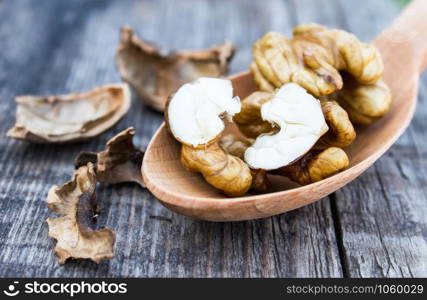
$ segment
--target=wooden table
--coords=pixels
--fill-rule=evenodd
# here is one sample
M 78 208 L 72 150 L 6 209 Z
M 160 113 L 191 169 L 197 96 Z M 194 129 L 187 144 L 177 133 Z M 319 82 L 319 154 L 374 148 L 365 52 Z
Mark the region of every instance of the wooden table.
M 341 0 L 237 1 L 126 1 L 76 0 L 64 1 L 0 0 L 0 200 L 0 276 L 105 277 L 344 277 L 400 277 L 427 276 L 427 88 L 427 77 L 424 76 L 420 89 L 419 105 L 411 125 L 403 136 L 374 166 L 352 183 L 317 203 L 282 215 L 260 220 L 230 223 L 213 223 L 194 220 L 176 214 L 161 206 L 149 192 L 134 184 L 104 185 L 98 188 L 98 202 L 102 209 L 96 226 L 107 226 L 117 232 L 116 258 L 98 265 L 89 261 L 70 261 L 64 266 L 59 266 L 52 250 L 54 242 L 48 237 L 45 219 L 53 214 L 48 211 L 45 199 L 51 185 L 60 185 L 69 179 L 73 171 L 73 160 L 81 150 L 99 151 L 114 134 L 131 125 L 137 129 L 136 144 L 145 147 L 162 120 L 162 115 L 147 108 L 134 96 L 132 109 L 117 126 L 89 142 L 66 145 L 37 145 L 5 138 L 5 133 L 14 123 L 14 96 L 21 94 L 56 94 L 88 90 L 98 85 L 120 81 L 113 58 L 117 45 L 120 26 L 126 24 L 133 26 L 142 37 L 166 48 L 202 48 L 230 39 L 238 48 L 231 67 L 233 73 L 246 69 L 251 59 L 251 44 L 265 32 L 275 30 L 289 35 L 292 27 L 299 23 L 315 22 L 352 31 L 364 40 L 370 40 L 391 22 L 401 8 L 394 0 L 356 1 Z

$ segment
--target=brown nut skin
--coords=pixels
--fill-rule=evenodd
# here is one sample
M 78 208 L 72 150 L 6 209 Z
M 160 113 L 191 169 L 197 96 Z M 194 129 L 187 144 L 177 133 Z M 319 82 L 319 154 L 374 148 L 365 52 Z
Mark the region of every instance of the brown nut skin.
M 277 33 L 271 32 L 263 36 L 260 40 L 256 42 L 253 48 L 254 60 L 265 79 L 271 83 L 274 87 L 279 88 L 285 83 L 292 82 L 299 84 L 313 94 L 317 96 L 331 93 L 336 90 L 341 88 L 342 84 L 341 78 L 336 70 L 330 66 L 328 66 L 317 57 L 314 54 L 323 50 L 316 45 L 307 45 L 300 39 L 298 43 L 289 40 Z M 304 47 L 311 49 L 306 51 Z
M 254 62 L 253 61 L 250 65 L 250 70 L 253 76 L 255 81 L 259 87 L 260 90 L 263 91 L 269 92 L 273 92 L 275 89 L 274 85 L 271 84 L 264 76 L 259 69 L 256 63 Z
M 285 176 L 298 183 L 304 185 L 319 181 L 338 173 L 348 167 L 349 163 L 349 159 L 346 153 L 342 149 L 335 147 L 331 147 L 321 151 L 312 150 L 302 158 L 296 162 L 290 165 L 274 171 L 274 174 Z
M 337 101 L 347 112 L 352 122 L 356 124 L 368 125 L 374 122 L 386 114 L 390 110 L 392 99 L 391 92 L 389 88 L 383 80 L 379 80 L 372 84 L 358 84 L 355 79 L 348 75 L 344 75 L 344 86 L 342 90 L 338 91 L 332 95 Z
M 258 137 L 261 133 L 270 133 L 276 130 L 269 122 L 263 120 L 261 116 L 261 106 L 265 103 L 271 100 L 273 94 L 269 92 L 262 92 L 258 91 L 251 94 L 245 98 L 241 102 L 241 111 L 233 117 L 233 120 L 240 130 L 246 137 L 250 138 L 254 138 Z
M 334 101 L 322 100 L 321 105 L 324 116 L 329 129 L 318 141 L 315 146 L 316 149 L 324 149 L 330 147 L 336 147 L 343 148 L 348 146 L 355 140 L 356 136 L 356 132 L 351 122 L 347 113 L 338 103 Z
M 249 167 L 241 159 L 236 156 L 231 155 L 227 153 L 219 146 L 218 142 L 213 142 L 208 145 L 204 145 L 198 148 L 184 144 L 182 144 L 181 153 L 181 161 L 185 168 L 194 172 L 200 172 L 208 183 L 217 189 L 222 191 L 229 196 L 240 196 L 245 194 L 251 186 L 252 182 L 252 176 Z
M 233 134 L 229 134 L 222 136 L 219 141 L 219 145 L 229 154 L 236 156 L 243 160 L 244 158 L 244 154 L 247 148 L 251 146 L 254 140 L 245 138 L 243 137 L 239 137 Z
M 253 140 L 248 139 L 231 134 L 229 134 L 222 137 L 219 142 L 221 148 L 225 150 L 229 154 L 239 157 L 244 162 L 244 154 L 246 150 L 253 142 Z M 268 180 L 266 171 L 261 169 L 250 169 L 252 176 L 252 183 L 250 189 L 259 192 L 265 192 L 268 188 Z
M 316 97 L 329 94 L 342 88 L 343 82 L 339 71 L 348 71 L 361 84 L 370 84 L 380 79 L 383 73 L 383 65 L 381 57 L 377 49 L 372 45 L 360 42 L 353 34 L 340 30 L 332 30 L 316 24 L 308 24 L 296 27 L 293 32 L 293 37 L 289 39 L 277 33 L 272 32 L 268 33 L 255 43 L 253 47 L 254 62 L 256 66 L 252 66 L 251 70 L 260 89 L 266 91 L 271 91 L 271 86 L 278 88 L 289 81 L 299 84 Z
M 252 179 L 251 190 L 253 190 L 257 192 L 266 192 L 268 189 L 269 185 L 269 181 L 267 176 L 267 172 L 266 170 L 258 169 L 251 169 Z

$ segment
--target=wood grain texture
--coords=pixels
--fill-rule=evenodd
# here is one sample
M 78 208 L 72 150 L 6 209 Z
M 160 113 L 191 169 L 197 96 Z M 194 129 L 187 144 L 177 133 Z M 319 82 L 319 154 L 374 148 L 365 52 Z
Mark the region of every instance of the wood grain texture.
M 134 96 L 132 109 L 116 127 L 88 142 L 69 145 L 34 145 L 4 138 L 6 132 L 14 123 L 14 96 L 20 94 L 52 94 L 85 91 L 97 85 L 120 81 L 113 61 L 120 26 L 126 24 L 135 28 L 141 36 L 167 48 L 201 48 L 230 39 L 237 47 L 237 54 L 231 65 L 231 73 L 246 69 L 251 57 L 251 44 L 266 31 L 275 30 L 289 34 L 292 26 L 299 22 L 314 21 L 329 25 L 345 26 L 343 12 L 352 1 L 327 1 L 307 0 L 304 9 L 299 7 L 299 1 L 127 1 L 53 1 L 0 1 L 0 40 L 2 47 L 0 60 L 0 153 L 0 276 L 107 277 L 276 277 L 297 277 L 379 276 L 389 267 L 408 262 L 414 275 L 427 275 L 427 267 L 418 265 L 417 273 L 413 271 L 418 260 L 427 236 L 425 214 L 425 172 L 420 170 L 426 164 L 425 123 L 427 110 L 418 111 L 409 131 L 391 151 L 355 183 L 341 190 L 336 196 L 286 214 L 261 220 L 232 223 L 212 223 L 193 220 L 173 213 L 159 204 L 150 193 L 133 184 L 107 185 L 98 187 L 98 201 L 102 209 L 96 226 L 107 226 L 117 233 L 116 258 L 98 265 L 88 261 L 72 261 L 63 266 L 58 265 L 52 251 L 53 242 L 47 235 L 47 226 L 44 221 L 50 214 L 44 201 L 50 185 L 61 184 L 71 178 L 73 158 L 82 150 L 95 151 L 103 149 L 106 141 L 131 124 L 136 128 L 135 144 L 145 147 L 162 120 L 161 115 L 145 107 Z M 387 15 L 386 11 L 396 10 L 394 4 L 387 0 L 378 0 L 386 17 L 381 17 L 371 6 L 372 1 L 361 1 L 356 12 L 362 14 L 369 8 L 369 17 L 384 18 L 384 22 L 371 30 L 360 24 L 361 32 L 351 28 L 364 39 L 372 38 L 392 20 L 393 14 Z M 384 183 L 389 185 L 386 191 L 395 202 L 396 218 L 401 212 L 406 222 L 393 221 L 392 226 L 379 203 L 389 203 L 380 188 Z M 381 264 L 367 263 L 368 247 L 373 241 L 384 251 L 376 253 Z M 366 239 L 356 239 L 355 230 L 362 223 Z M 380 235 L 388 237 L 393 233 L 394 242 L 390 248 L 387 238 L 381 244 Z M 418 104 L 421 109 L 427 98 L 425 87 Z M 409 271 L 400 273 L 383 273 L 389 276 L 411 276 Z M 359 22 L 369 23 L 364 16 Z M 373 227 L 374 219 L 381 227 Z M 309 13 L 304 19 L 296 16 Z M 380 256 L 387 249 L 389 256 Z M 399 202 L 406 210 L 399 210 Z M 374 171 L 380 163 L 379 172 Z M 404 248 L 407 243 L 415 245 Z

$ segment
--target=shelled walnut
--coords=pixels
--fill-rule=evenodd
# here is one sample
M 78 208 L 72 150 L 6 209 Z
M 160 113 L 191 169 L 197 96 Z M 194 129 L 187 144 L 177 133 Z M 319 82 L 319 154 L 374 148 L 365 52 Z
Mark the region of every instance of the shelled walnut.
M 295 27 L 293 31 L 293 37 L 289 39 L 277 33 L 269 32 L 254 44 L 253 49 L 254 60 L 251 66 L 256 81 L 262 90 L 270 91 L 274 88 L 280 88 L 284 83 L 293 82 L 299 84 L 316 97 L 329 94 L 342 88 L 343 82 L 340 72 L 345 71 L 352 75 L 359 84 L 371 84 L 380 79 L 383 73 L 383 64 L 378 50 L 372 45 L 360 42 L 354 35 L 342 30 L 332 30 L 316 24 L 308 24 Z
M 326 96 L 336 100 L 348 113 L 353 123 L 367 125 L 384 116 L 391 106 L 391 94 L 389 89 L 382 79 L 384 69 L 381 56 L 375 46 L 360 42 L 354 35 L 342 30 L 329 29 L 323 26 L 314 24 L 296 26 L 293 31 L 293 37 L 289 39 L 278 33 L 270 32 L 266 34 L 253 45 L 253 61 L 250 66 L 253 77 L 261 91 L 272 92 L 286 83 L 293 82 L 303 87 L 316 97 Z

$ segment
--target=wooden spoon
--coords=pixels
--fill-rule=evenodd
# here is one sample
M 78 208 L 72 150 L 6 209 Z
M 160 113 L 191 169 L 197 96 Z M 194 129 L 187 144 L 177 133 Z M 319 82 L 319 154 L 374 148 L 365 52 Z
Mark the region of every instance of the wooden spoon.
M 390 111 L 385 117 L 368 127 L 359 129 L 356 141 L 346 149 L 351 161 L 349 168 L 339 174 L 309 185 L 297 187 L 283 177 L 271 176 L 272 186 L 269 193 L 233 198 L 226 197 L 206 183 L 200 174 L 185 171 L 180 162 L 180 145 L 168 131 L 163 123 L 148 146 L 143 162 L 142 171 L 144 180 L 149 190 L 167 207 L 181 214 L 195 218 L 214 221 L 234 221 L 266 217 L 292 210 L 311 203 L 328 195 L 353 180 L 375 162 L 381 155 L 385 153 L 404 131 L 412 118 L 416 104 L 419 76 L 427 65 L 427 0 L 415 0 L 392 25 L 374 41 L 382 54 L 385 66 L 385 80 L 391 88 L 393 95 L 393 103 Z M 249 71 L 231 77 L 235 94 L 243 98 L 257 89 Z M 228 126 L 227 131 L 237 132 L 236 126 Z

